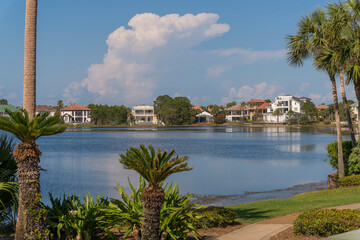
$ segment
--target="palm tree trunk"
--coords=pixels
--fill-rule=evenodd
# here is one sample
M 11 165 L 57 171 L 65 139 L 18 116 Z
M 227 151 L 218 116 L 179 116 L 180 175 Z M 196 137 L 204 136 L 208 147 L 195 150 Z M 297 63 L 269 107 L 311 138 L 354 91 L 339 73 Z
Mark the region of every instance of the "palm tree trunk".
M 356 81 L 354 81 L 354 87 L 355 93 L 358 103 L 358 112 L 357 116 L 358 124 L 358 134 L 360 134 L 360 81 L 358 80 Z
M 17 164 L 17 172 L 19 188 L 19 206 L 15 237 L 16 240 L 33 239 L 38 239 L 39 234 L 43 234 L 45 224 L 45 220 L 40 209 L 40 202 L 41 198 L 40 193 L 40 185 L 39 181 L 40 177 L 40 173 L 38 164 L 40 160 L 38 156 L 42 155 L 34 141 L 33 143 L 19 143 L 16 147 L 14 154 L 15 160 Z
M 24 57 L 24 81 L 23 104 L 23 108 L 26 109 L 29 115 L 31 121 L 35 115 L 36 105 L 36 36 L 37 14 L 37 0 L 26 0 L 26 7 L 25 30 Z
M 340 71 L 339 75 L 340 81 L 341 91 L 343 104 L 347 120 L 352 143 L 352 145 L 353 149 L 356 145 L 356 141 L 354 131 L 352 124 L 349 108 L 347 101 L 346 93 L 345 91 L 344 76 L 343 71 Z
M 142 240 L 160 240 L 160 214 L 161 208 L 164 202 L 164 193 L 163 189 L 157 186 L 151 185 L 146 188 L 142 197 L 142 201 L 144 206 L 144 219 L 141 232 L 142 236 L 141 237 Z
M 332 89 L 333 95 L 334 107 L 336 126 L 337 133 L 338 147 L 338 173 L 340 178 L 343 178 L 344 176 L 344 164 L 343 159 L 342 140 L 342 136 L 340 122 L 339 110 L 337 92 L 335 76 L 331 75 L 329 75 L 330 79 L 332 83 Z

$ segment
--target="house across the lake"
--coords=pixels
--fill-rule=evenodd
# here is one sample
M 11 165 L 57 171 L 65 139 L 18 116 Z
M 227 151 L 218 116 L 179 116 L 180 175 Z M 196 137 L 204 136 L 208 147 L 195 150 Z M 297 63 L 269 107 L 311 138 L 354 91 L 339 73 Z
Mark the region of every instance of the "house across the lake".
M 54 116 L 56 112 L 56 109 L 51 107 L 47 105 L 37 105 L 36 108 L 36 115 L 40 113 L 43 113 L 50 112 L 49 116 Z
M 153 106 L 143 105 L 139 105 L 132 108 L 132 114 L 134 118 L 135 122 L 135 124 L 157 124 L 158 122 L 156 114 L 154 114 L 154 108 Z
M 13 112 L 20 111 L 17 108 L 11 105 L 0 105 L 0 116 L 8 117 L 8 115 L 5 111 L 5 109 L 7 109 Z
M 274 102 L 271 103 L 271 105 L 267 106 L 267 113 L 263 115 L 265 117 L 263 118 L 264 122 L 265 122 L 272 123 L 270 122 L 277 123 L 282 123 L 286 122 L 286 114 L 290 111 L 294 112 L 295 116 L 299 116 L 301 112 L 302 113 L 301 109 L 302 105 L 306 102 L 310 102 L 311 100 L 310 98 L 306 97 L 300 97 L 300 98 L 289 95 L 282 95 L 276 97 Z
M 61 110 L 61 116 L 63 119 L 65 123 L 86 123 L 91 122 L 91 118 L 90 111 L 92 110 L 79 104 L 72 104 L 62 109 Z
M 195 116 L 196 122 L 213 122 L 214 120 L 214 116 L 211 114 L 205 111 L 203 111 L 203 112 L 196 115 Z

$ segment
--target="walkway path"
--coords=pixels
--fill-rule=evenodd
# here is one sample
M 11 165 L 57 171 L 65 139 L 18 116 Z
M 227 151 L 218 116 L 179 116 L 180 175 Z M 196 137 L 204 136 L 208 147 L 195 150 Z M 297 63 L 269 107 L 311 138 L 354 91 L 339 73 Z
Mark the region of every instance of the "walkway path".
M 273 236 L 287 229 L 292 227 L 295 220 L 300 213 L 295 213 L 284 216 L 266 220 L 253 224 L 247 226 L 217 238 L 217 240 L 268 240 Z M 333 207 L 326 208 L 329 209 L 333 208 L 340 209 L 360 209 L 360 203 L 355 204 L 344 205 Z

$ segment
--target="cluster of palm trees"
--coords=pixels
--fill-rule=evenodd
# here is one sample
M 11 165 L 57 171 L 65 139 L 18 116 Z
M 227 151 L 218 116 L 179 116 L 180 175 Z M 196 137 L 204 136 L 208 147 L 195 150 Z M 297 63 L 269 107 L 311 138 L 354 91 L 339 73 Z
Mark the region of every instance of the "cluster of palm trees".
M 353 84 L 355 89 L 356 96 L 360 105 L 360 0 L 345 0 L 347 1 L 336 3 L 328 3 L 324 9 L 318 8 L 313 12 L 301 18 L 298 23 L 298 30 L 296 35 L 291 35 L 287 37 L 288 61 L 290 65 L 297 66 L 302 66 L 304 61 L 308 59 L 313 59 L 313 65 L 317 70 L 325 72 L 328 76 L 332 84 L 332 90 L 335 114 L 338 144 L 338 169 L 339 177 L 344 177 L 344 170 L 342 144 L 342 137 L 340 125 L 339 109 L 337 91 L 336 77 L 339 77 L 342 97 L 346 114 L 353 147 L 355 147 L 355 136 L 351 121 L 349 107 L 347 104 L 345 89 L 345 76 L 346 78 L 346 84 Z M 358 131 L 360 134 L 360 124 L 358 124 Z

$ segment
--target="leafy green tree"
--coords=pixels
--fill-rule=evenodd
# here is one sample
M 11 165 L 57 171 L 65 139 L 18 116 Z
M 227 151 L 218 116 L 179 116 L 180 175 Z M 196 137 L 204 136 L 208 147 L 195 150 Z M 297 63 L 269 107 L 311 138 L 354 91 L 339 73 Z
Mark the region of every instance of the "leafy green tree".
M 315 105 L 313 104 L 315 103 L 309 102 L 305 102 L 301 108 L 301 110 L 304 114 L 309 120 L 313 120 L 314 117 L 317 116 L 318 112 L 318 110 L 317 110 Z
M 0 105 L 8 105 L 8 101 L 5 99 L 0 99 Z
M 194 110 L 191 103 L 189 99 L 185 97 L 178 97 L 172 98 L 167 95 L 163 95 L 158 97 L 154 102 L 154 108 L 155 114 L 157 114 L 159 119 L 166 124 L 175 125 L 179 125 L 190 124 L 192 121 L 190 116 L 196 115 L 196 110 Z
M 143 145 L 140 145 L 140 148 L 135 148 L 133 147 L 127 150 L 126 154 L 120 154 L 120 163 L 123 164 L 125 169 L 131 169 L 137 172 L 148 182 L 148 186 L 146 187 L 142 196 L 142 202 L 144 206 L 144 218 L 142 226 L 142 240 L 159 240 L 160 226 L 160 213 L 164 200 L 164 189 L 160 187 L 161 182 L 165 181 L 167 177 L 177 172 L 188 171 L 192 170 L 193 168 L 187 166 L 188 157 L 173 157 L 176 151 L 175 149 L 170 152 L 167 150 L 163 151 L 159 148 L 156 153 L 153 146 L 149 144 L 148 149 Z
M 236 101 L 234 101 L 226 104 L 226 108 L 229 108 L 237 104 Z
M 328 153 L 327 154 L 327 158 L 329 158 L 324 160 L 329 162 L 329 163 L 333 168 L 334 169 L 338 169 L 338 142 L 336 141 L 327 145 L 326 149 Z M 348 160 L 349 162 L 349 157 L 352 151 L 352 145 L 351 141 L 344 141 L 343 140 L 342 145 L 344 160 L 344 169 L 346 177 L 348 175 L 349 165 Z
M 12 112 L 6 109 L 5 111 L 10 117 L 0 117 L 0 129 L 13 134 L 17 138 L 22 142 L 17 145 L 14 153 L 14 157 L 17 165 L 17 174 L 19 186 L 19 204 L 16 228 L 16 239 L 37 239 L 39 234 L 44 234 L 45 225 L 43 214 L 41 210 L 40 203 L 41 198 L 40 191 L 40 178 L 39 165 L 41 153 L 35 140 L 42 136 L 53 135 L 63 132 L 67 128 L 55 125 L 61 121 L 59 116 L 48 117 L 50 113 L 42 113 L 37 115 L 30 121 L 29 116 L 26 110 L 22 110 L 18 112 Z
M 286 114 L 286 119 L 289 124 L 293 124 L 297 123 L 297 118 L 295 112 L 291 110 L 289 110 Z
M 266 101 L 264 102 L 271 103 L 271 100 L 269 99 L 267 99 L 263 101 Z
M 128 123 L 127 122 L 130 116 L 131 110 L 123 105 L 119 106 L 115 105 L 113 106 L 103 105 L 91 104 L 88 106 L 91 110 L 92 122 L 97 125 L 116 125 Z

